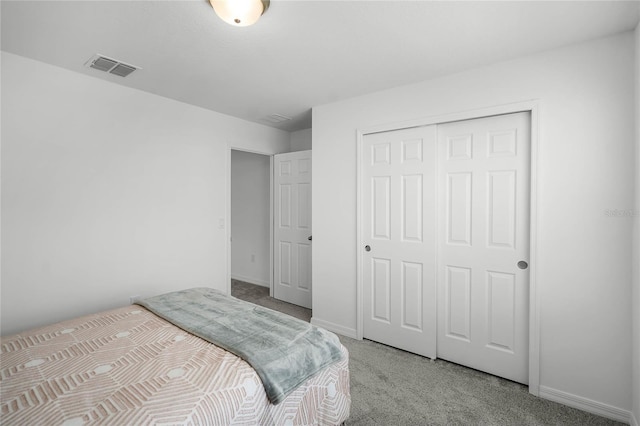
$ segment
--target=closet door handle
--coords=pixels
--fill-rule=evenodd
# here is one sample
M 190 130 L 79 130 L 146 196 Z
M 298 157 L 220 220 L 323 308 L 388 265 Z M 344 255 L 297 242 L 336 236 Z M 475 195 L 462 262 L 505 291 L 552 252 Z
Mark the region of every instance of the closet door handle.
M 371 247 L 368 245 L 365 246 L 365 251 L 369 252 L 371 251 Z
M 309 236 L 307 239 L 310 241 L 312 241 L 312 236 Z
M 517 264 L 518 268 L 523 270 L 527 269 L 528 265 L 529 264 L 525 261 L 519 261 Z

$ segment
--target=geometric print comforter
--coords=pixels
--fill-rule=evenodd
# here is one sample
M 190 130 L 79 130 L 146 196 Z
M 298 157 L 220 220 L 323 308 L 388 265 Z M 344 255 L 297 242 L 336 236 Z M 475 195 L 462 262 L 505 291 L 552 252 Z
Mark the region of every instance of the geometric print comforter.
M 117 425 L 173 424 L 226 426 L 231 425 L 337 425 L 348 419 L 351 401 L 349 383 L 348 354 L 343 346 L 343 359 L 334 363 L 304 383 L 278 405 L 270 405 L 258 375 L 249 364 L 236 356 L 177 327 L 139 306 L 133 305 L 86 316 L 2 338 L 0 361 L 0 424 L 5 425 L 22 425 L 33 424 L 73 426 L 94 424 Z

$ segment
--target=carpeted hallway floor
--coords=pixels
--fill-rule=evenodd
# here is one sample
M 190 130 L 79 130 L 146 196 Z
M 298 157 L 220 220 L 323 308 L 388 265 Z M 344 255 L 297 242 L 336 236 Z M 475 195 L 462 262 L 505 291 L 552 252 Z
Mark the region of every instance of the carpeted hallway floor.
M 401 425 L 597 425 L 619 425 L 620 423 L 530 395 L 526 386 L 442 360 L 435 361 L 367 340 L 360 341 L 339 335 L 344 346 L 350 351 L 350 362 L 352 405 L 348 426 L 382 425 L 386 426 Z M 270 289 L 232 280 L 232 295 L 241 299 L 289 314 L 307 321 L 311 318 L 311 310 L 286 303 L 269 297 Z

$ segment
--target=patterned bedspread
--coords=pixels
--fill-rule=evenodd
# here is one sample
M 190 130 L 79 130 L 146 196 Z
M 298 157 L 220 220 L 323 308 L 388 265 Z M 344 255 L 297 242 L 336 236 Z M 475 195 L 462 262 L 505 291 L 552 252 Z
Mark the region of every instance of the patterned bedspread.
M 333 425 L 342 423 L 349 417 L 350 401 L 348 357 L 345 347 L 341 348 L 345 356 L 303 384 L 278 405 L 270 405 L 258 375 L 247 363 L 234 355 L 178 328 L 141 307 L 133 305 L 98 314 L 91 315 L 3 338 L 0 365 L 1 424 L 6 425 L 40 424 L 55 425 L 112 424 L 154 424 L 249 425 Z

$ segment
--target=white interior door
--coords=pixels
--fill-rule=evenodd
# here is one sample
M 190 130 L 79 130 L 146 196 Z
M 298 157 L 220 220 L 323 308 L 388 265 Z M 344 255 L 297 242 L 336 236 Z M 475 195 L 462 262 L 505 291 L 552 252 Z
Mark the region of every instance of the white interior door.
M 438 125 L 439 186 L 440 190 L 439 203 L 438 326 L 437 353 L 438 357 L 526 384 L 528 380 L 528 357 L 529 253 L 530 147 L 530 113 L 512 114 Z
M 362 249 L 363 284 L 363 337 L 432 358 L 436 357 L 436 229 L 436 171 L 435 167 L 436 155 L 435 126 L 429 126 L 367 135 L 363 138 L 361 170 L 363 216 L 362 229 L 363 245 Z
M 274 155 L 274 293 L 275 298 L 311 309 L 311 249 L 312 245 L 311 234 L 311 150 Z

